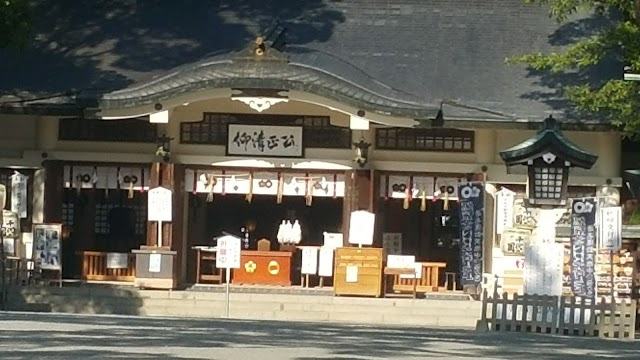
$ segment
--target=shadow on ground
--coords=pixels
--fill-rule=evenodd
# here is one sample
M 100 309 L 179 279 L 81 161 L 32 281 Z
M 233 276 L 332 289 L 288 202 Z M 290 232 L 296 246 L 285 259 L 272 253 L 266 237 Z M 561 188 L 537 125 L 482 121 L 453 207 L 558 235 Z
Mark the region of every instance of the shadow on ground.
M 111 358 L 220 359 L 236 358 L 242 354 L 258 356 L 263 360 L 272 358 L 261 354 L 277 354 L 273 359 L 307 360 L 312 359 L 413 359 L 478 357 L 482 359 L 495 358 L 571 360 L 586 359 L 637 359 L 640 348 L 637 342 L 628 342 L 583 338 L 511 333 L 480 333 L 467 330 L 355 326 L 326 324 L 261 321 L 211 320 L 194 320 L 159 318 L 11 313 L 0 313 L 0 359 L 64 358 L 68 359 Z

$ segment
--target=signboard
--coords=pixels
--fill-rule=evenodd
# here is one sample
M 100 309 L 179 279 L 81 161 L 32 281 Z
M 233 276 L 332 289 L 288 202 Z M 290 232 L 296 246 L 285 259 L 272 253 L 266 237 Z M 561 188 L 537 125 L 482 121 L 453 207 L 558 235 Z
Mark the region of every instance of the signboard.
M 503 188 L 496 193 L 496 234 L 503 234 L 505 230 L 511 228 L 513 225 L 514 210 L 515 192 L 505 188 Z
M 302 247 L 302 255 L 301 274 L 307 274 L 316 275 L 318 268 L 318 253 L 319 247 Z
M 415 256 L 403 255 L 387 255 L 387 268 L 404 269 L 413 268 L 415 263 Z
M 564 246 L 561 244 L 529 244 L 524 248 L 526 267 L 524 267 L 524 290 L 526 294 L 537 295 L 562 296 L 562 290 Z
M 46 270 L 61 270 L 61 236 L 62 224 L 34 224 L 33 226 L 34 248 L 33 253 L 36 266 L 41 269 Z
M 124 269 L 128 268 L 128 253 L 107 253 L 106 260 L 106 265 L 107 269 Z
M 483 260 L 484 220 L 484 188 L 482 183 L 467 183 L 459 187 L 459 216 L 460 246 L 460 281 L 462 285 L 480 285 L 482 282 Z
M 232 124 L 228 124 L 227 155 L 261 156 L 270 157 L 303 157 L 303 126 L 287 126 Z
M 20 218 L 27 218 L 27 181 L 28 177 L 16 171 L 11 177 L 11 211 L 17 213 Z
M 574 296 L 578 296 L 590 298 L 594 298 L 596 293 L 595 269 L 596 259 L 596 231 L 595 227 L 596 221 L 596 200 L 593 198 L 584 198 L 580 199 L 574 199 L 571 206 L 571 289 Z
M 151 273 L 159 273 L 161 270 L 161 265 L 162 255 L 160 254 L 154 253 L 149 255 L 149 266 L 148 271 Z
M 602 250 L 619 250 L 622 244 L 622 208 L 618 206 L 616 207 L 605 207 L 600 209 L 599 224 L 598 228 L 599 230 L 599 237 L 598 248 Z
M 318 275 L 324 277 L 329 277 L 333 276 L 334 248 L 327 246 L 320 247 L 319 254 Z
M 348 240 L 350 244 L 363 245 L 372 245 L 374 232 L 375 218 L 375 214 L 364 210 L 359 210 L 351 213 L 349 228 L 349 236 Z
M 323 235 L 323 246 L 324 246 L 336 249 L 335 248 L 343 247 L 344 243 L 343 242 L 343 234 L 341 233 L 334 233 L 324 232 Z
M 172 191 L 163 187 L 156 187 L 148 191 L 148 221 L 154 221 L 167 222 L 172 221 Z
M 226 235 L 217 239 L 217 246 L 218 248 L 216 256 L 216 268 L 241 268 L 241 244 L 242 242 L 240 238 L 235 236 L 230 235 Z

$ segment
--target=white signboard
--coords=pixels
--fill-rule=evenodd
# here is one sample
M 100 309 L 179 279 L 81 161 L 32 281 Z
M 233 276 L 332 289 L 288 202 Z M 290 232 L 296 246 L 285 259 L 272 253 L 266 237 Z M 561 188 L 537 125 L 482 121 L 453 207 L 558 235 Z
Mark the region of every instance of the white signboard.
M 358 211 L 351 212 L 349 231 L 349 243 L 359 245 L 372 245 L 373 243 L 374 228 L 375 222 L 375 214 L 362 210 Z
M 343 247 L 343 234 L 341 233 L 332 233 L 324 232 L 323 234 L 324 238 L 323 245 L 334 249 L 336 248 Z
M 303 126 L 282 126 L 262 125 L 228 124 L 227 155 L 263 156 L 268 157 L 303 157 Z
M 496 193 L 496 204 L 497 208 L 496 213 L 496 234 L 502 234 L 507 229 L 511 228 L 513 225 L 513 216 L 515 196 L 515 192 L 505 188 L 503 188 Z
M 106 267 L 109 269 L 124 269 L 128 268 L 128 253 L 107 253 L 106 260 Z
M 411 255 L 412 256 L 406 255 L 387 255 L 387 263 L 386 265 L 388 268 L 401 269 L 413 268 L 415 263 L 415 256 Z
M 27 181 L 28 177 L 20 173 L 16 172 L 11 177 L 11 211 L 17 213 L 20 218 L 27 218 Z
M 525 260 L 526 266 L 524 266 L 524 290 L 525 294 L 531 294 L 555 296 L 562 296 L 562 290 L 563 263 L 564 251 L 564 245 L 555 243 L 538 243 L 525 246 Z
M 159 273 L 161 270 L 161 265 L 162 255 L 160 254 L 150 254 L 149 257 L 149 266 L 148 271 L 151 273 Z
M 2 210 L 2 217 L 3 215 L 2 223 L 2 229 L 1 227 L 2 234 L 5 239 L 8 238 L 15 239 L 19 237 L 21 233 L 20 230 L 20 221 L 19 217 L 17 213 L 5 210 Z
M 302 256 L 301 273 L 305 274 L 316 275 L 318 268 L 318 253 L 319 247 L 302 247 Z
M 320 247 L 319 254 L 318 275 L 324 277 L 329 277 L 333 276 L 333 268 L 334 252 L 334 248 L 327 246 Z
M 218 251 L 216 257 L 216 268 L 241 268 L 241 238 L 230 235 L 226 235 L 217 239 L 217 243 Z
M 172 221 L 172 191 L 163 187 L 156 187 L 148 191 L 148 221 L 156 221 L 167 222 Z
M 599 249 L 614 250 L 620 249 L 622 242 L 622 235 L 621 231 L 622 223 L 622 212 L 621 207 L 606 207 L 600 209 L 599 224 Z

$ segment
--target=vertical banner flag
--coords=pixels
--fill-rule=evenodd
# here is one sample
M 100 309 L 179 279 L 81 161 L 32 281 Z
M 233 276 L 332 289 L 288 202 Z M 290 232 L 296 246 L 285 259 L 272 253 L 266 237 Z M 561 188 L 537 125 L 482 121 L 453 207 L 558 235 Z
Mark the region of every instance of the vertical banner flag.
M 11 211 L 17 213 L 20 218 L 27 218 L 27 181 L 28 177 L 16 171 L 11 177 Z
M 500 235 L 504 233 L 505 230 L 511 228 L 513 225 L 513 215 L 515 196 L 515 192 L 512 191 L 506 188 L 502 188 L 501 190 L 496 193 L 496 203 L 497 207 L 496 218 L 496 234 Z
M 460 281 L 462 285 L 480 285 L 482 281 L 483 261 L 484 214 L 484 188 L 482 183 L 469 183 L 459 186 L 459 197 L 460 203 L 459 210 L 460 252 Z
M 596 248 L 596 231 L 595 226 L 596 222 L 597 206 L 596 199 L 592 198 L 584 198 L 580 199 L 574 199 L 571 206 L 571 288 L 574 295 L 589 298 L 594 298 L 596 293 L 595 272 Z

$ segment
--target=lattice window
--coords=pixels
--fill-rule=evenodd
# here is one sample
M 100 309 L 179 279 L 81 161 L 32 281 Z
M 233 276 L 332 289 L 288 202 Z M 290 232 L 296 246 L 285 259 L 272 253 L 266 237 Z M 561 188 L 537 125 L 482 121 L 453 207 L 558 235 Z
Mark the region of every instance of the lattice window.
M 313 148 L 351 148 L 351 129 L 332 125 L 329 117 L 323 116 L 272 115 L 254 114 L 235 114 L 213 113 L 204 113 L 201 122 L 183 122 L 180 126 L 180 142 L 194 144 L 227 145 L 227 136 L 228 124 L 280 125 L 285 126 L 303 126 L 303 146 Z
M 73 226 L 74 222 L 74 204 L 72 203 L 64 202 L 62 205 L 62 221 L 63 225 L 66 225 Z
M 110 233 L 109 218 L 109 213 L 112 209 L 120 207 L 132 209 L 135 211 L 136 220 L 135 225 L 135 235 L 143 235 L 146 233 L 147 217 L 147 210 L 145 205 L 124 205 L 110 204 L 106 204 L 96 204 L 94 225 L 96 234 L 106 235 Z
M 454 129 L 424 129 L 402 128 L 382 128 L 376 130 L 376 148 L 386 150 L 436 151 L 441 152 L 466 152 L 470 153 L 474 152 L 474 131 L 470 131 Z
M 156 143 L 158 136 L 157 124 L 150 123 L 147 117 L 140 117 L 142 118 L 115 120 L 105 120 L 78 118 L 65 118 L 59 120 L 59 132 L 58 136 L 59 140 L 86 141 L 125 142 L 148 143 Z

